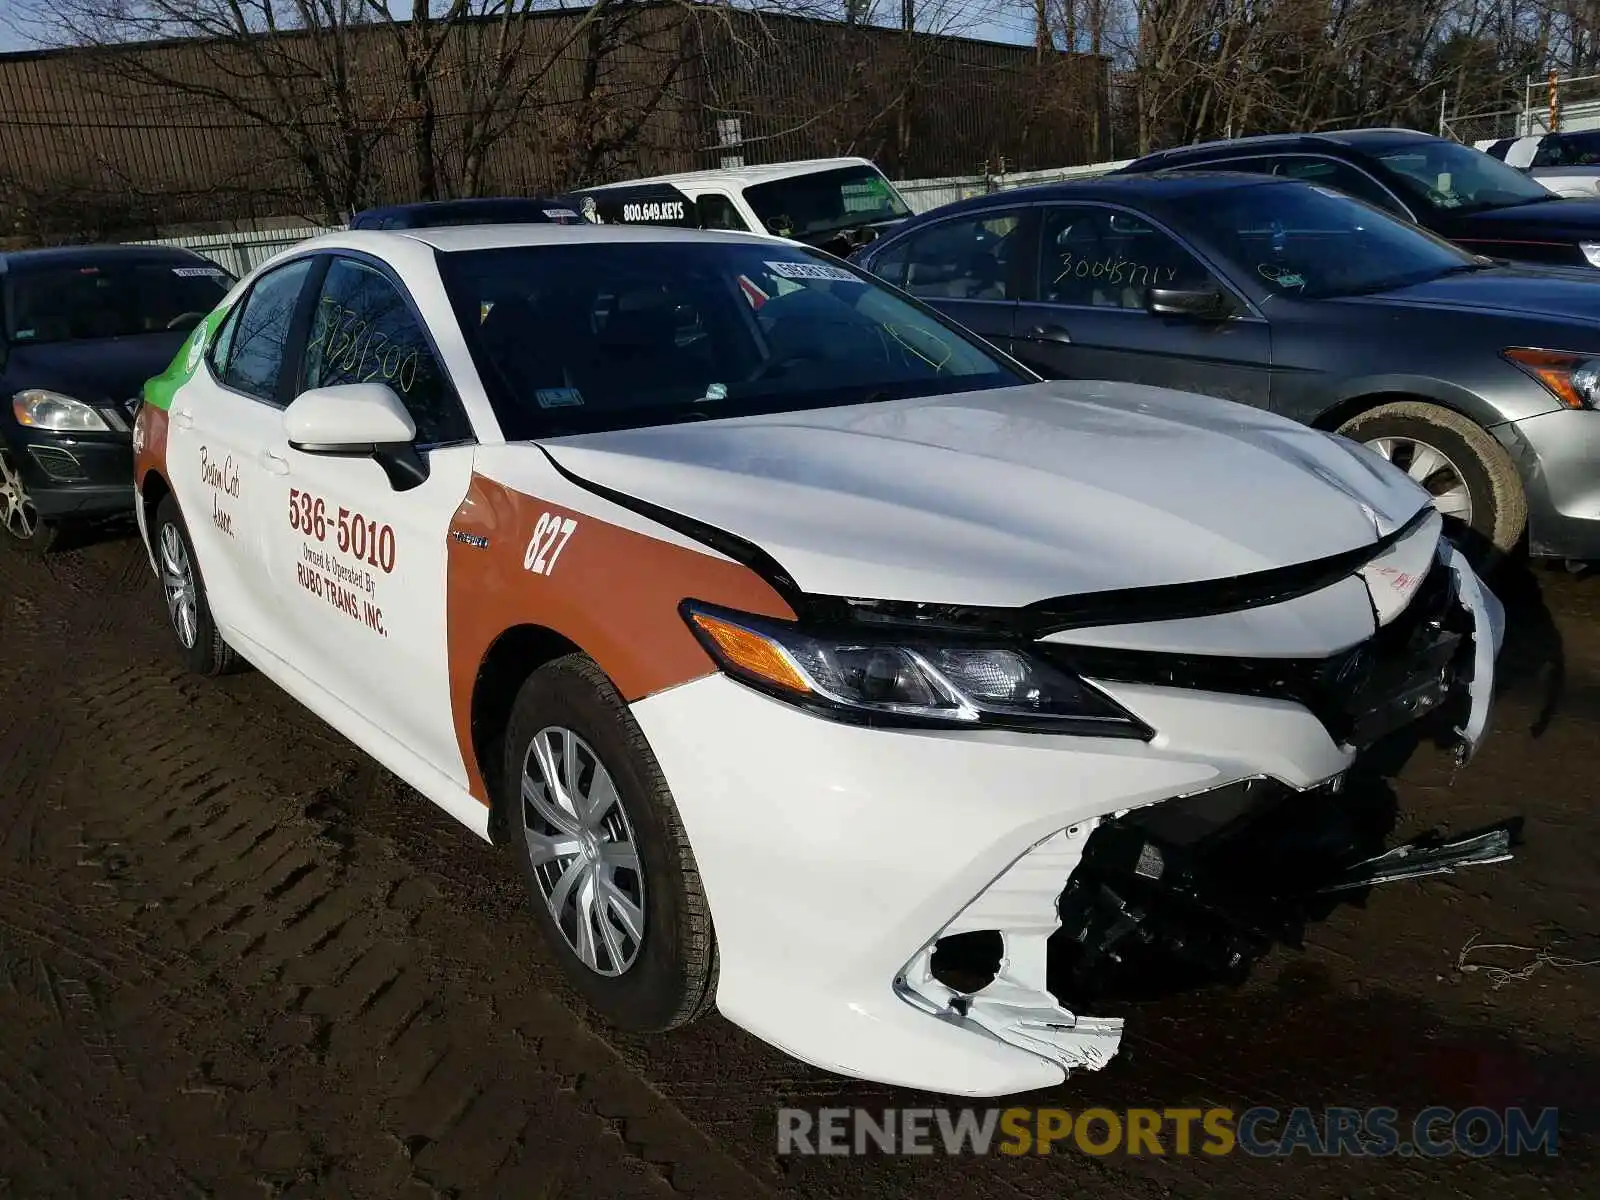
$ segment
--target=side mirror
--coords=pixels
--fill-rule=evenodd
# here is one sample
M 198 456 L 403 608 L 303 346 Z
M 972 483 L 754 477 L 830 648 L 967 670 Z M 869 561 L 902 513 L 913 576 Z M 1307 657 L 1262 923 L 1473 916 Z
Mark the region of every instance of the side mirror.
M 1201 289 L 1148 288 L 1146 296 L 1146 309 L 1154 315 L 1185 317 L 1199 319 L 1221 319 L 1231 314 L 1232 307 L 1224 293 L 1220 289 L 1214 287 Z
M 425 481 L 429 474 L 426 460 L 415 450 L 416 424 L 394 391 L 383 383 L 357 383 L 309 389 L 301 394 L 284 410 L 283 423 L 290 449 L 306 454 L 347 457 L 371 457 L 381 465 L 395 491 L 405 491 Z

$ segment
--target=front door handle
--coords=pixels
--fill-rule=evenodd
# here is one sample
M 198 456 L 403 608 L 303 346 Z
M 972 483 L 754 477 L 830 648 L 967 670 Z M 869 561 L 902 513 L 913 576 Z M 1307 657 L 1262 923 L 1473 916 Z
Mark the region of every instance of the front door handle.
M 173 421 L 178 428 L 186 430 L 192 428 L 193 424 L 193 419 L 192 410 L 186 408 L 177 410 L 173 415 Z
M 1037 325 L 1033 329 L 1033 336 L 1037 338 L 1061 343 L 1070 344 L 1072 340 L 1068 330 L 1059 324 L 1046 323 Z
M 260 461 L 262 465 L 269 473 L 277 475 L 287 475 L 290 471 L 289 462 L 284 458 L 270 451 L 263 451 L 260 456 Z

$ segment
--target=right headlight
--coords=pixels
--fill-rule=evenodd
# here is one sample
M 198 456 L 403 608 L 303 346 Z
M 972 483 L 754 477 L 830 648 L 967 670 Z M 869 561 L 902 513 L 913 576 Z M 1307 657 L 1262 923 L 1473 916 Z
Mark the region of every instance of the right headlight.
M 888 631 L 812 631 L 787 623 L 690 601 L 682 609 L 686 621 L 708 653 L 726 674 L 777 698 L 834 719 L 879 726 L 958 728 L 1003 728 L 1091 736 L 1148 739 L 1153 731 L 1099 690 L 1019 644 L 899 636 Z
M 1592 267 L 1600 268 L 1600 242 L 1583 241 L 1579 243 L 1580 250 L 1588 264 Z

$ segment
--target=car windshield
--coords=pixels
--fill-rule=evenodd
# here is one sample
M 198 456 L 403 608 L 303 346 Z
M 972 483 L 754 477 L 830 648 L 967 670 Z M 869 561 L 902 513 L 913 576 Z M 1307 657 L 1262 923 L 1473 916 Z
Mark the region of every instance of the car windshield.
M 1029 379 L 931 313 L 835 261 L 794 246 L 724 241 L 649 242 L 632 240 L 457 252 L 440 255 L 446 286 L 507 438 L 518 439 L 840 405 L 1016 385 Z
M 167 331 L 189 331 L 224 298 L 233 279 L 222 268 L 200 261 L 169 261 L 109 262 L 76 266 L 21 266 L 8 273 L 9 306 L 6 332 L 8 340 L 18 345 L 117 337 Z
M 1308 298 L 1327 298 L 1388 290 L 1479 266 L 1481 260 L 1423 230 L 1333 189 L 1302 183 L 1262 184 L 1211 192 L 1203 205 L 1194 205 L 1192 223 L 1242 272 L 1261 280 L 1274 292 Z
M 863 225 L 909 217 L 910 209 L 883 175 L 871 166 L 861 165 L 796 176 L 744 188 L 745 199 L 769 231 L 785 237 L 804 238 Z
M 1495 209 L 1554 199 L 1554 195 L 1533 179 L 1496 158 L 1462 144 L 1440 139 L 1400 145 L 1376 154 L 1376 158 L 1411 197 L 1437 210 L 1455 212 Z

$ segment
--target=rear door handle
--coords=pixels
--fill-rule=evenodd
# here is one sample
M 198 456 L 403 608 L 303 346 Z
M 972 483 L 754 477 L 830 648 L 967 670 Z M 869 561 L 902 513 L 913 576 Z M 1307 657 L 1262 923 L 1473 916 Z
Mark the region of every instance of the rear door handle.
M 174 423 L 181 429 L 190 429 L 193 425 L 193 418 L 192 411 L 188 409 L 180 409 L 175 412 L 173 416 Z
M 1040 339 L 1070 344 L 1072 340 L 1068 330 L 1059 324 L 1048 323 L 1036 325 L 1033 330 L 1033 336 Z
M 289 462 L 284 458 L 270 451 L 263 451 L 260 456 L 260 461 L 262 465 L 269 473 L 277 475 L 287 475 L 290 471 Z

